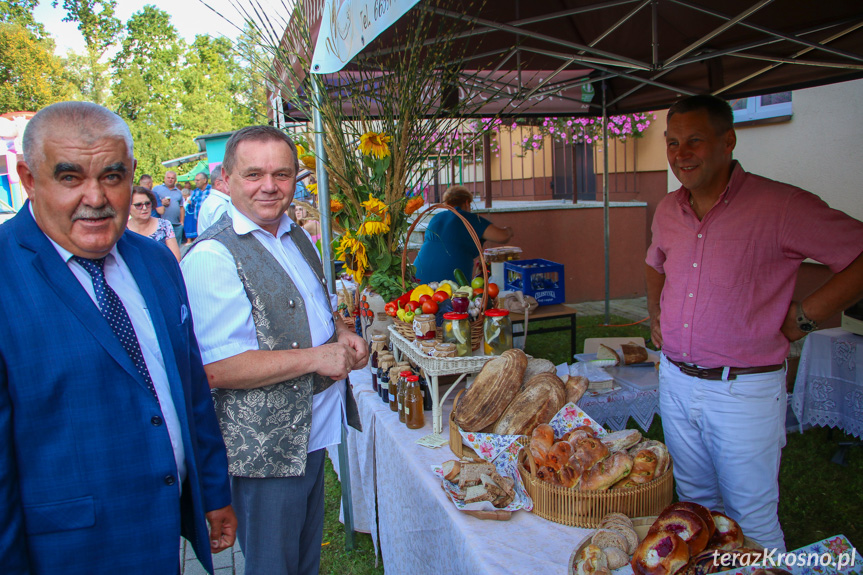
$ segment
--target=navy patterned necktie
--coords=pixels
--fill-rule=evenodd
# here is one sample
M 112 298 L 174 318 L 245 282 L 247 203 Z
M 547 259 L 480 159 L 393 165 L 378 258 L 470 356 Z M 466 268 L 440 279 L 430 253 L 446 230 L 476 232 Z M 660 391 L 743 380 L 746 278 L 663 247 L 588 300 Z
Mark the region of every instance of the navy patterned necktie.
M 114 290 L 107 284 L 104 273 L 105 258 L 89 259 L 73 256 L 74 260 L 80 264 L 91 276 L 98 306 L 116 336 L 135 365 L 137 370 L 158 402 L 158 397 L 142 353 L 139 342 L 128 314 L 121 300 Z

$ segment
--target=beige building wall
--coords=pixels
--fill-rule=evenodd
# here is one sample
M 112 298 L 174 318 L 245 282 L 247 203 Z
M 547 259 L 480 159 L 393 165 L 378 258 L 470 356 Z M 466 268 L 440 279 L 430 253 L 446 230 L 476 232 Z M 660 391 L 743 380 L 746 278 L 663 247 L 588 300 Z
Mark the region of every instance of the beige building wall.
M 843 211 L 863 221 L 863 79 L 832 85 L 795 91 L 792 97 L 792 117 L 790 121 L 736 128 L 738 142 L 734 155 L 746 170 L 773 179 L 801 187 L 818 195 L 832 207 Z M 669 169 L 669 191 L 676 190 L 680 185 Z
M 640 138 L 631 138 L 624 142 L 612 140 L 610 145 L 609 164 L 609 173 L 634 172 L 637 168 L 637 172 L 656 171 L 665 171 L 667 168 L 664 137 L 666 123 L 665 118 L 665 110 L 658 112 L 651 112 L 649 116 L 651 123 Z M 603 173 L 604 151 L 600 142 L 596 145 L 595 162 L 595 171 L 598 175 Z

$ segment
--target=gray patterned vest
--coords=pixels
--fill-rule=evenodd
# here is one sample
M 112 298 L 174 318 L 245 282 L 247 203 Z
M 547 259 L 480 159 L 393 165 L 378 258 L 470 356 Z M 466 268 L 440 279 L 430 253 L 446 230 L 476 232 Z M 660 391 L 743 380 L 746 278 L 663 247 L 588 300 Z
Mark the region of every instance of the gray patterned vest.
M 311 372 L 290 380 L 250 390 L 213 389 L 212 393 L 228 455 L 230 475 L 244 477 L 294 477 L 304 475 L 312 415 L 312 397 L 334 384 L 332 379 Z M 251 304 L 259 350 L 286 350 L 312 347 L 305 302 L 291 279 L 278 262 L 251 233 L 239 236 L 234 232 L 231 220 L 227 212 L 200 236 L 197 240 L 213 239 L 224 245 L 233 256 L 239 276 Z M 296 229 L 290 235 L 316 276 L 325 286 L 323 269 L 314 247 L 303 232 Z M 359 429 L 358 411 L 352 392 L 348 389 L 346 395 L 346 409 L 349 424 Z M 337 341 L 335 332 L 327 343 Z

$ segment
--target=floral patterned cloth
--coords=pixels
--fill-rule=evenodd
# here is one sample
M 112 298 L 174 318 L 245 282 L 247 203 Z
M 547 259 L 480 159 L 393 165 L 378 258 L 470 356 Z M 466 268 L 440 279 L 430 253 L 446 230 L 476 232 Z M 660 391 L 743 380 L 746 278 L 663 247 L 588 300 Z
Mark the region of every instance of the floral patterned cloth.
M 158 242 L 165 244 L 167 239 L 171 238 L 175 238 L 175 236 L 172 224 L 167 220 L 159 218 L 157 228 L 153 233 L 148 236 Z
M 860 574 L 863 570 L 863 559 L 844 535 L 837 535 L 787 553 L 774 553 L 766 567 L 777 567 L 788 571 L 793 575 L 813 575 Z M 750 575 L 762 565 L 720 572 L 724 575 Z
M 863 337 L 848 332 L 839 328 L 815 331 L 807 336 L 801 355 L 792 401 L 793 410 L 801 425 L 814 425 L 830 427 L 838 427 L 847 433 L 863 438 L 863 366 Z

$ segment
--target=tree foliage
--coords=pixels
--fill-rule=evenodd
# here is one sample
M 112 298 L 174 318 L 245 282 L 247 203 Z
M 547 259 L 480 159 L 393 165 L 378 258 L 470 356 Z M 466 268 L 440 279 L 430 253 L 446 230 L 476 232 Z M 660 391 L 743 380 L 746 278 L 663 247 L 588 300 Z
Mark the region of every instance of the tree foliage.
M 69 82 L 65 79 L 63 68 L 60 61 L 53 53 L 53 42 L 41 39 L 20 24 L 0 23 L 0 113 L 15 111 L 35 111 L 54 102 L 66 99 L 71 95 Z

